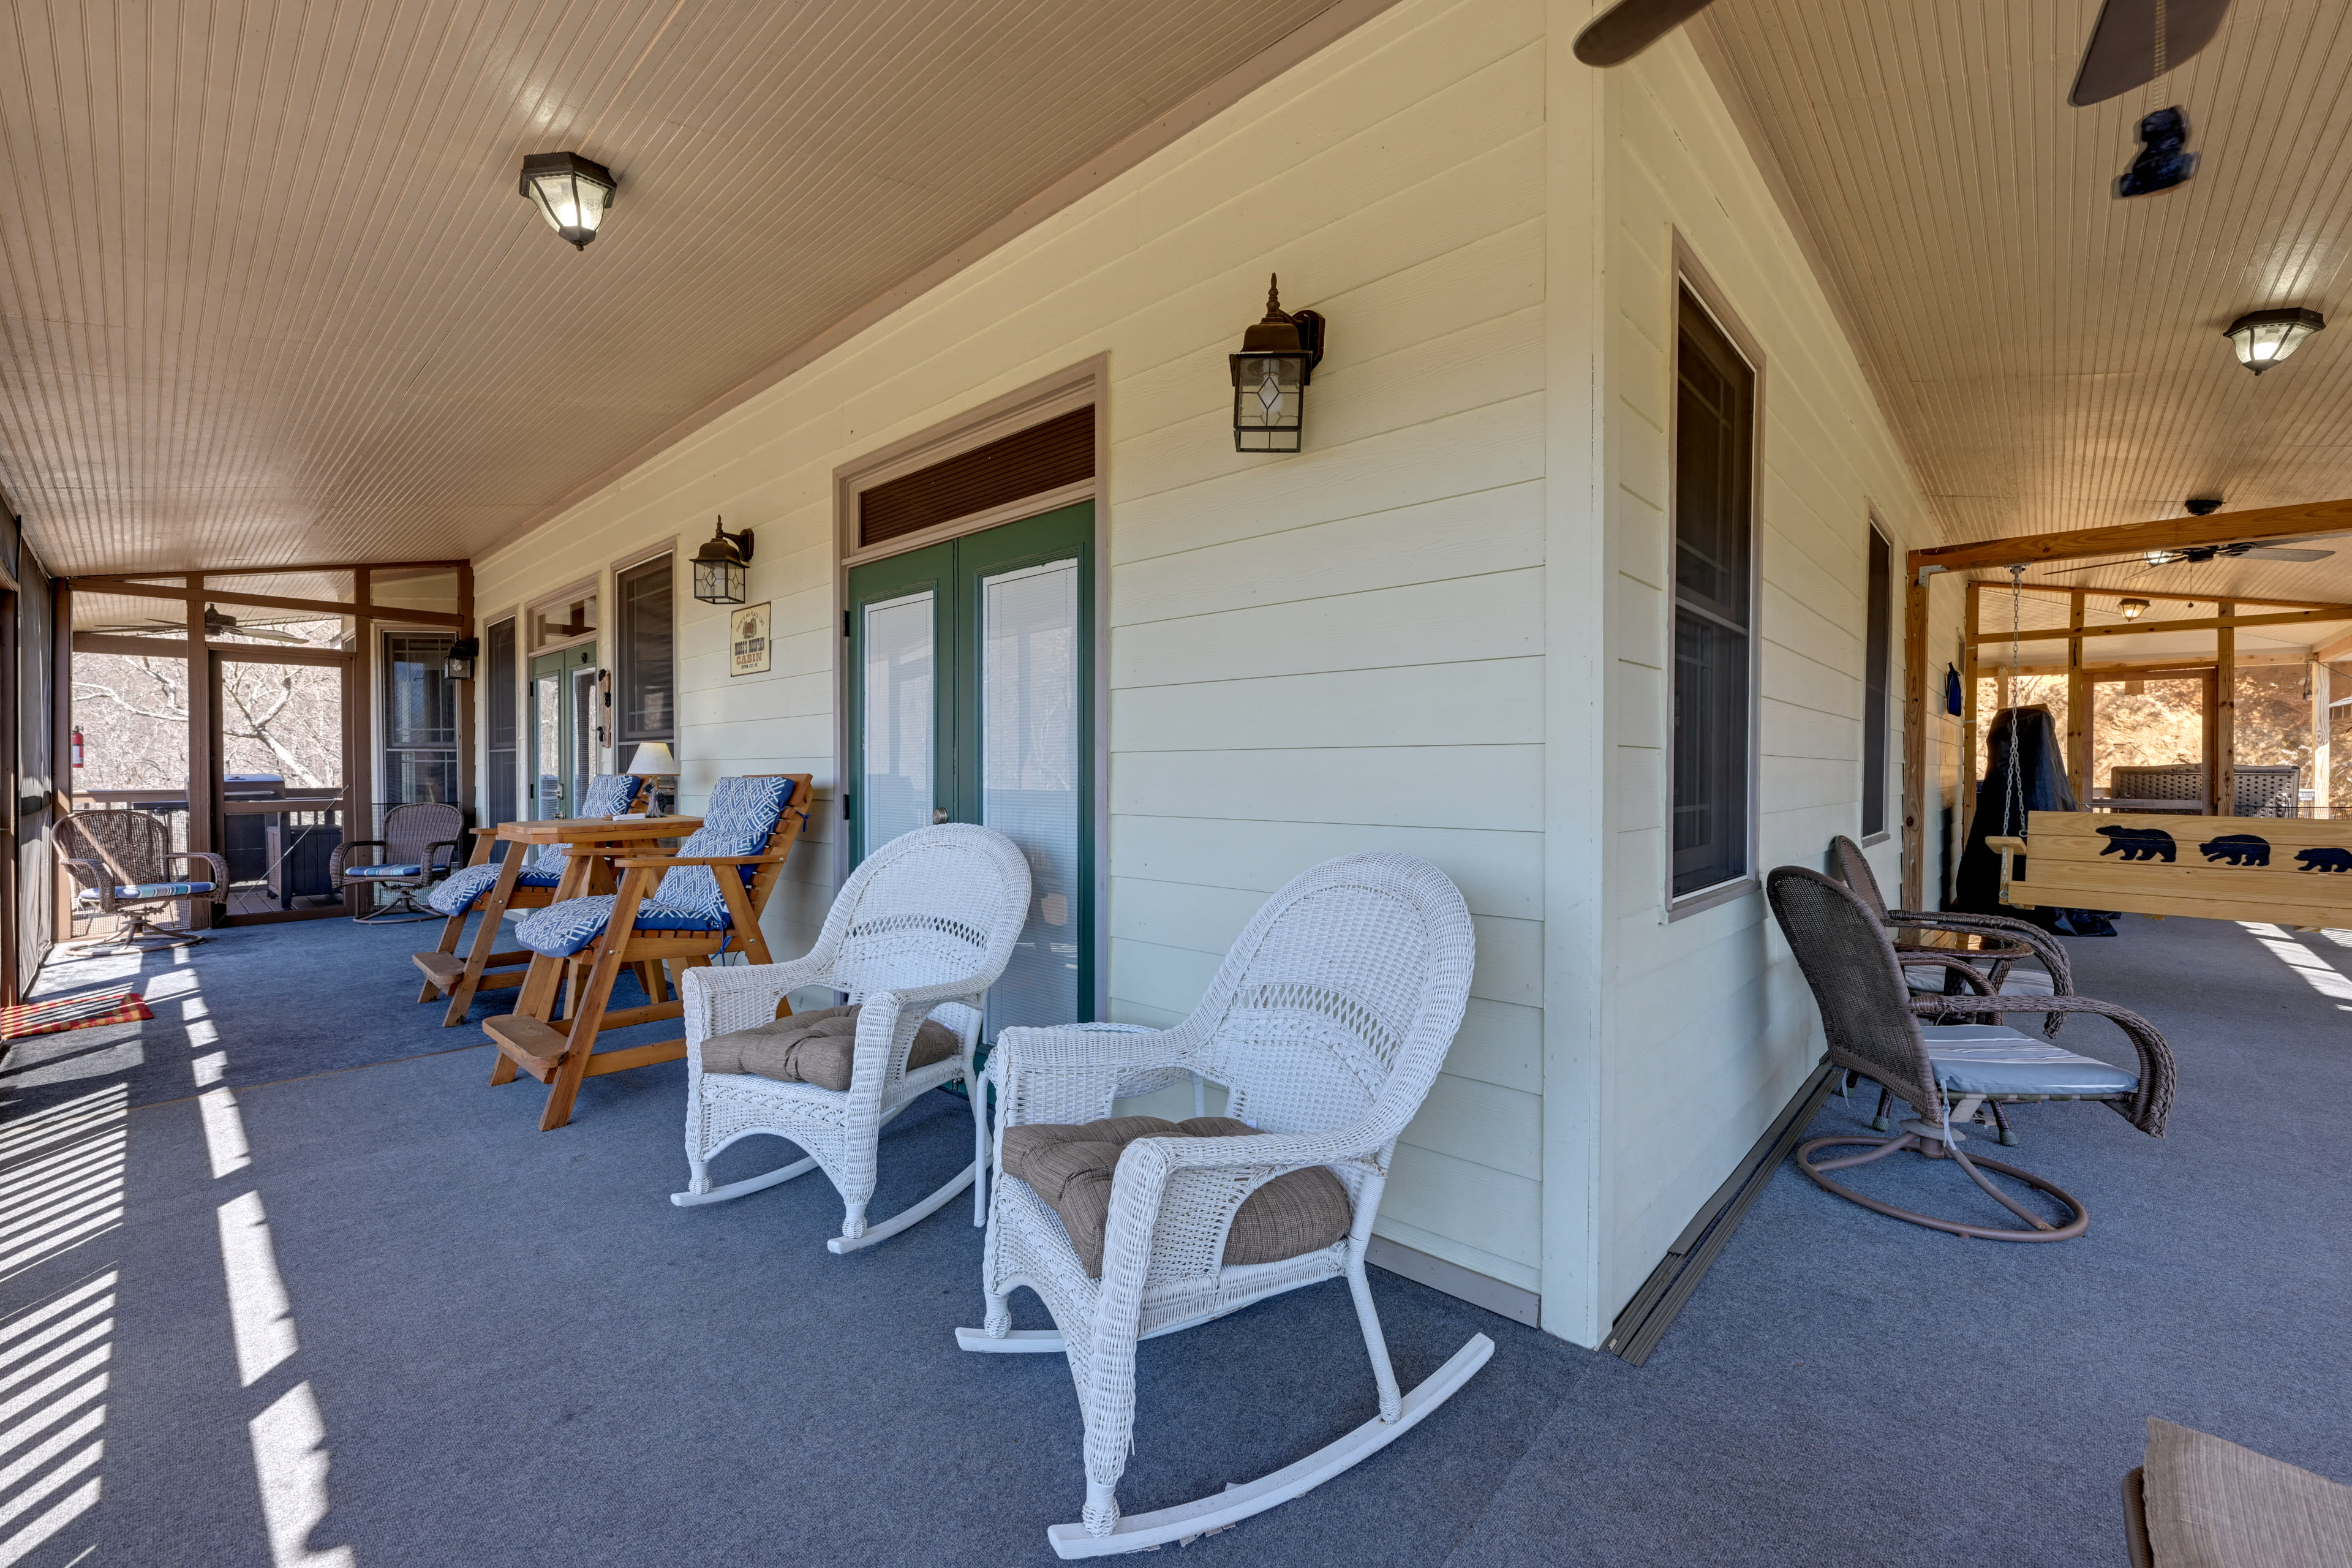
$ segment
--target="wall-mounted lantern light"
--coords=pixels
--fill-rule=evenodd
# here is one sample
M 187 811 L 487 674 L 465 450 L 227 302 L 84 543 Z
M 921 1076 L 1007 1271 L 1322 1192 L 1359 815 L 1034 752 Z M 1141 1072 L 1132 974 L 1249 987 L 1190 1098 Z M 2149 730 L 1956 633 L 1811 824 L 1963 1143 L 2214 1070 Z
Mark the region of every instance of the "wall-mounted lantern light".
M 1301 450 L 1304 392 L 1323 355 L 1325 322 L 1313 310 L 1285 313 L 1278 303 L 1277 279 L 1270 278 L 1266 316 L 1246 331 L 1242 352 L 1229 356 L 1234 394 L 1234 429 L 1237 451 L 1294 452 Z
M 2127 597 L 2120 600 L 2119 607 L 2126 622 L 2137 621 L 2150 606 L 2150 601 L 2142 598 Z
M 478 639 L 468 637 L 453 642 L 445 658 L 444 675 L 449 680 L 471 680 L 475 677 L 476 664 L 479 652 Z
M 523 159 L 520 192 L 532 201 L 551 227 L 579 249 L 596 237 L 604 213 L 611 205 L 616 181 L 606 167 L 571 152 L 530 154 Z
M 693 596 L 700 602 L 721 605 L 744 604 L 748 588 L 748 563 L 753 553 L 753 533 L 749 529 L 731 535 L 720 526 L 715 528 L 714 538 L 700 548 L 693 561 Z
M 2326 327 L 2324 317 L 2317 311 L 2301 307 L 2255 311 L 2237 319 L 2224 333 L 2231 340 L 2240 363 L 2257 374 L 2285 360 L 2311 335 Z

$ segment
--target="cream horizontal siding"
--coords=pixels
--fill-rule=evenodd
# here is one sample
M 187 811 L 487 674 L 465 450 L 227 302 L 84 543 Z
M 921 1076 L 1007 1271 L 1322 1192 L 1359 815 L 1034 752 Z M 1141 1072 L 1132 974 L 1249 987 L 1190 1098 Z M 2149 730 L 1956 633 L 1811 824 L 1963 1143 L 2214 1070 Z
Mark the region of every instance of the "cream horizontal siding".
M 1757 896 L 1674 921 L 1666 919 L 1671 613 L 1670 426 L 1674 395 L 1674 236 L 1677 229 L 1765 355 L 1759 484 L 1756 813 L 1759 865 L 1820 865 L 1832 835 L 1858 833 L 1867 516 L 1874 505 L 1899 549 L 1931 541 L 1913 480 L 1815 278 L 1688 41 L 1676 35 L 1609 79 L 1606 360 L 1611 696 L 1609 961 L 1612 1051 L 1602 1117 L 1599 1321 L 1606 1324 L 1795 1089 L 1821 1050 L 1814 1009 Z
M 671 534 L 690 552 L 717 513 L 758 531 L 751 595 L 774 606 L 773 673 L 730 678 L 723 614 L 680 597 L 680 754 L 688 808 L 727 773 L 814 771 L 822 803 L 769 924 L 780 949 L 803 945 L 821 921 L 833 877 L 837 623 L 831 474 L 842 463 L 1089 356 L 1108 354 L 1110 829 L 1112 1016 L 1165 1026 L 1192 1007 L 1249 915 L 1285 879 L 1329 856 L 1375 848 L 1423 855 L 1456 879 L 1477 921 L 1480 954 L 1469 1018 L 1441 1081 L 1400 1150 L 1381 1226 L 1393 1239 L 1531 1289 L 1540 1281 L 1543 547 L 1545 14 L 1532 0 L 1409 0 L 478 567 L 477 601 L 486 611 L 526 600 Z M 1225 357 L 1260 311 L 1267 271 L 1282 274 L 1285 302 L 1326 312 L 1331 351 L 1309 394 L 1307 451 L 1283 458 L 1233 451 Z

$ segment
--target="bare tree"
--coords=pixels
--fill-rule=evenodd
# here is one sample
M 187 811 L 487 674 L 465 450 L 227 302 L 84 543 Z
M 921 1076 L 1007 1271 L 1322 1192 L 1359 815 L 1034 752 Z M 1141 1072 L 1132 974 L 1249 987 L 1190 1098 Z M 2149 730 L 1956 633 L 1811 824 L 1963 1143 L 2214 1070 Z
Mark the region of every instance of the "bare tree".
M 77 788 L 185 787 L 187 776 L 187 660 L 79 653 L 72 663 L 75 719 L 88 731 L 87 762 Z M 301 787 L 331 787 L 341 782 L 341 716 L 340 679 L 329 668 L 229 661 L 223 663 L 220 712 L 224 773 L 268 770 Z

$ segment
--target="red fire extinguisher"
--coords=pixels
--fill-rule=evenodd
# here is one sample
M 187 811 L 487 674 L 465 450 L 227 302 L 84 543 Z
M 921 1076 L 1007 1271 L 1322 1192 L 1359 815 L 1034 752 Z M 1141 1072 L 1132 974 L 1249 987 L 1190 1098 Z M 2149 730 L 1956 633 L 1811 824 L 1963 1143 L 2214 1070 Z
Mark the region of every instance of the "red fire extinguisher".
M 79 770 L 85 765 L 84 739 L 82 729 L 78 725 L 71 731 L 70 748 L 70 766 Z

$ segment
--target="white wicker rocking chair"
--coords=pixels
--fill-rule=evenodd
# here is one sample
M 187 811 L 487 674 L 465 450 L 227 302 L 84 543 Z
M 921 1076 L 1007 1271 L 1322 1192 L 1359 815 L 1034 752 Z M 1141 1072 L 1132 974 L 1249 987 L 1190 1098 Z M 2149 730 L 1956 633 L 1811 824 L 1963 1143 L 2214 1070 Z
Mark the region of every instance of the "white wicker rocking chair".
M 1276 892 L 1235 942 L 1197 1009 L 1171 1030 L 1145 1033 L 1090 1026 L 1004 1029 L 988 1070 L 1001 1095 L 983 1267 L 986 1327 L 956 1331 L 966 1351 L 1066 1352 L 1084 1418 L 1087 1488 L 1082 1524 L 1052 1526 L 1048 1541 L 1065 1559 L 1136 1551 L 1223 1527 L 1304 1493 L 1386 1446 L 1457 1391 L 1493 1353 L 1493 1342 L 1479 1333 L 1412 1392 L 1401 1394 L 1365 1278 L 1365 1254 L 1397 1138 L 1421 1107 L 1464 1016 L 1474 961 L 1473 926 L 1458 889 L 1432 865 L 1403 854 L 1359 854 L 1316 866 Z M 1132 1438 L 1137 1342 L 1197 1325 L 1275 1294 L 1340 1276 L 1349 1280 L 1378 1393 L 1379 1415 L 1315 1454 L 1267 1477 L 1195 1502 L 1121 1520 L 1115 1495 Z M 1181 1083 L 1184 1070 L 1227 1087 L 1228 1114 L 1260 1130 L 1254 1136 L 1139 1137 L 1118 1158 L 1097 1279 L 1089 1277 L 1059 1215 L 1004 1164 L 1004 1129 L 1024 1123 L 1084 1123 L 1110 1116 L 1114 1099 Z M 1341 1242 L 1278 1262 L 1227 1266 L 1222 1261 L 1237 1210 L 1255 1190 L 1288 1172 L 1325 1165 L 1346 1186 L 1353 1223 Z M 1012 1331 L 1008 1294 L 1024 1285 L 1042 1298 L 1058 1329 Z
M 838 895 L 811 952 L 786 963 L 690 970 L 682 983 L 688 1067 L 686 1147 L 691 1182 L 671 1200 L 683 1207 L 728 1201 L 823 1168 L 846 1208 L 842 1234 L 827 1242 L 837 1255 L 870 1246 L 929 1216 L 974 1181 L 986 1151 L 984 1094 L 973 1094 L 975 1162 L 933 1194 L 898 1215 L 868 1227 L 865 1211 L 876 1186 L 879 1130 L 926 1091 L 958 1080 L 971 1085 L 985 994 L 1010 961 L 1031 900 L 1029 866 L 1013 841 L 985 826 L 952 824 L 916 829 L 876 849 L 856 868 Z M 819 985 L 840 991 L 860 1005 L 851 1084 L 846 1090 L 703 1069 L 704 1041 L 773 1019 L 789 992 Z M 764 1173 L 713 1189 L 706 1173 L 709 1159 L 741 1138 L 765 1133 L 787 1139 L 806 1152 L 805 1158 Z M 960 1037 L 955 1057 L 909 1071 L 906 1066 L 918 1027 L 935 1014 Z

